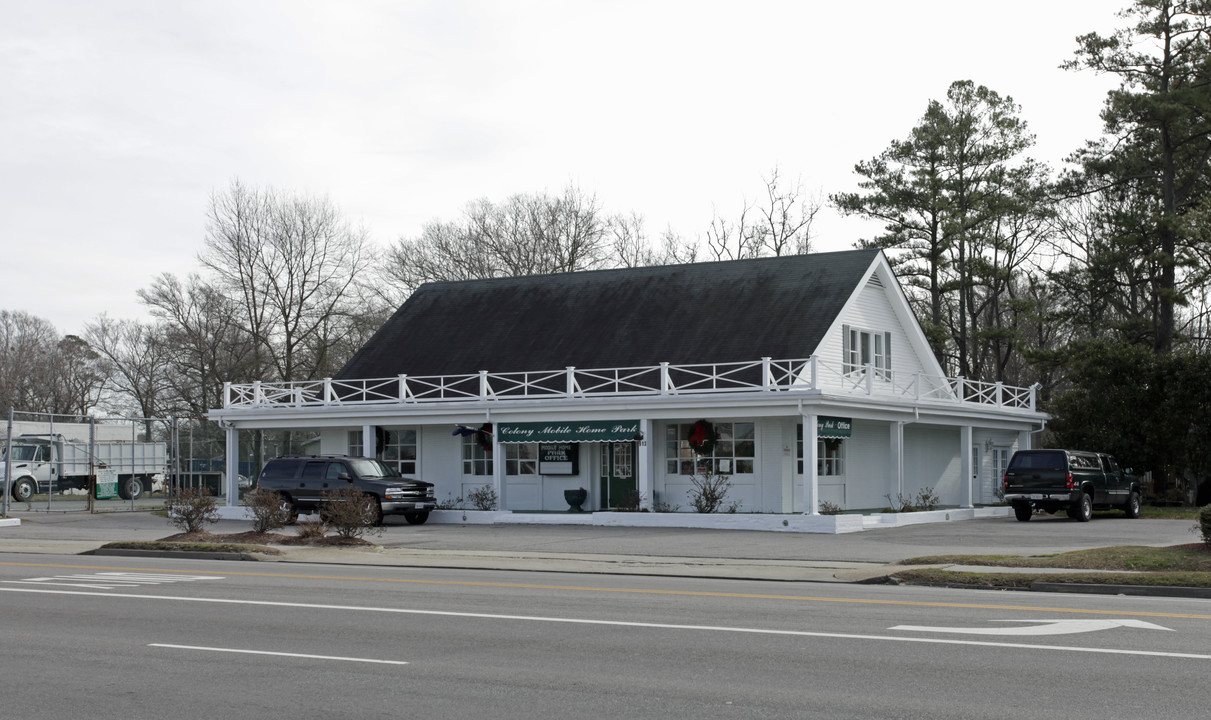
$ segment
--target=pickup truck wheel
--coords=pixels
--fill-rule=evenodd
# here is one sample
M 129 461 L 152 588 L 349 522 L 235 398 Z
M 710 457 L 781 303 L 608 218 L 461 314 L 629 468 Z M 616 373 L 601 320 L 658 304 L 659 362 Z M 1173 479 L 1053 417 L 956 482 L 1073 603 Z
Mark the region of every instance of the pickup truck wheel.
M 1017 520 L 1022 522 L 1029 521 L 1033 514 L 1033 509 L 1029 503 L 1014 503 L 1013 506 L 1014 513 Z
M 408 524 L 417 525 L 424 524 L 430 515 L 428 510 L 420 511 L 404 511 L 404 518 Z
M 373 527 L 379 527 L 383 525 L 383 521 L 384 515 L 380 499 L 377 497 L 373 497 L 372 500 L 373 505 L 372 509 L 373 515 Z
M 21 478 L 12 482 L 11 493 L 14 500 L 21 502 L 28 502 L 35 493 L 35 487 L 32 480 L 28 478 Z
M 1138 492 L 1134 491 L 1130 493 L 1127 503 L 1123 507 L 1126 517 L 1130 519 L 1135 519 L 1140 517 L 1141 513 L 1141 498 Z
M 1070 518 L 1080 522 L 1088 522 L 1092 517 L 1092 499 L 1088 493 L 1083 493 L 1079 501 L 1070 507 L 1067 512 Z

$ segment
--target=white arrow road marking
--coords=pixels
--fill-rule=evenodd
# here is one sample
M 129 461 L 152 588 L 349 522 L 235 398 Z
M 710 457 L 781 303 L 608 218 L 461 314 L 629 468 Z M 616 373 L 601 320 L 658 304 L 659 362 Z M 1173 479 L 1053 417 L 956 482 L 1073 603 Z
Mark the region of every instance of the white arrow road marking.
M 1139 620 L 1087 619 L 1053 619 L 1051 620 L 994 620 L 994 622 L 1043 623 L 1029 626 L 993 628 L 968 628 L 913 626 L 903 625 L 889 628 L 893 630 L 954 633 L 978 635 L 1031 636 L 1062 635 L 1110 629 L 1121 627 L 1173 631 L 1169 628 Z
M 23 580 L 12 580 L 3 582 L 13 583 L 78 587 L 97 589 L 114 589 L 122 587 L 136 587 L 142 585 L 157 585 L 171 583 L 225 579 L 221 576 L 201 576 L 155 573 L 100 572 L 92 574 L 80 574 L 30 578 Z
M 368 663 L 397 665 L 406 665 L 410 663 L 403 661 L 335 656 L 265 651 L 242 649 L 151 643 L 148 647 L 228 653 L 259 655 L 295 658 Z

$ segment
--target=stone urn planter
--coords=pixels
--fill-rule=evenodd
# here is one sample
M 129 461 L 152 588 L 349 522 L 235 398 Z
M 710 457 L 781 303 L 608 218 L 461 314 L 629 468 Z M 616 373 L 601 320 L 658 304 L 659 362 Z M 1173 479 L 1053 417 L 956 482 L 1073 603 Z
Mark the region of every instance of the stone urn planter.
M 569 506 L 568 512 L 583 512 L 582 506 L 586 501 L 589 493 L 583 488 L 564 490 L 564 497 Z

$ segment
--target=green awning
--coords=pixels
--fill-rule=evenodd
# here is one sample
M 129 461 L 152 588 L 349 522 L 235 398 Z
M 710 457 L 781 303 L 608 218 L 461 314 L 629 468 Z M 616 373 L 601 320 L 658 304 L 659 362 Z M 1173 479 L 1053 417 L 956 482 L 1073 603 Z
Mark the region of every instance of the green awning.
M 561 442 L 617 442 L 634 440 L 639 433 L 639 422 L 635 420 L 621 420 L 617 421 L 582 421 L 502 423 L 497 426 L 496 432 L 500 443 Z
M 817 421 L 817 436 L 820 438 L 846 438 L 851 437 L 852 419 L 848 418 L 824 416 L 818 416 Z

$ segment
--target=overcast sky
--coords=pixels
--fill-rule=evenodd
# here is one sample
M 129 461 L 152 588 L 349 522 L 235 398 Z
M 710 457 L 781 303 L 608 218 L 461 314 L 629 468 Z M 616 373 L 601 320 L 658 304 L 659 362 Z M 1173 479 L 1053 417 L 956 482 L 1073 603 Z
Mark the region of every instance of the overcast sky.
M 1101 129 L 1097 115 L 1111 79 L 1057 67 L 1072 57 L 1079 34 L 1112 31 L 1127 0 L 1019 0 L 1013 4 L 951 0 L 606 2 L 293 0 L 0 0 L 0 309 L 23 310 L 52 321 L 61 333 L 77 333 L 101 311 L 118 318 L 146 316 L 134 293 L 163 271 L 183 275 L 196 270 L 208 198 L 237 178 L 248 184 L 328 197 L 382 246 L 417 233 L 427 220 L 456 218 L 467 201 L 580 186 L 611 212 L 640 212 L 653 237 L 669 226 L 687 238 L 700 236 L 714 212 L 733 214 L 762 191 L 762 178 L 774 167 L 822 195 L 855 188 L 853 166 L 907 135 L 932 99 L 943 99 L 950 82 L 967 78 L 1017 100 L 1038 142 L 1031 154 L 1053 166 Z M 818 250 L 847 249 L 872 227 L 828 210 L 815 226 Z

